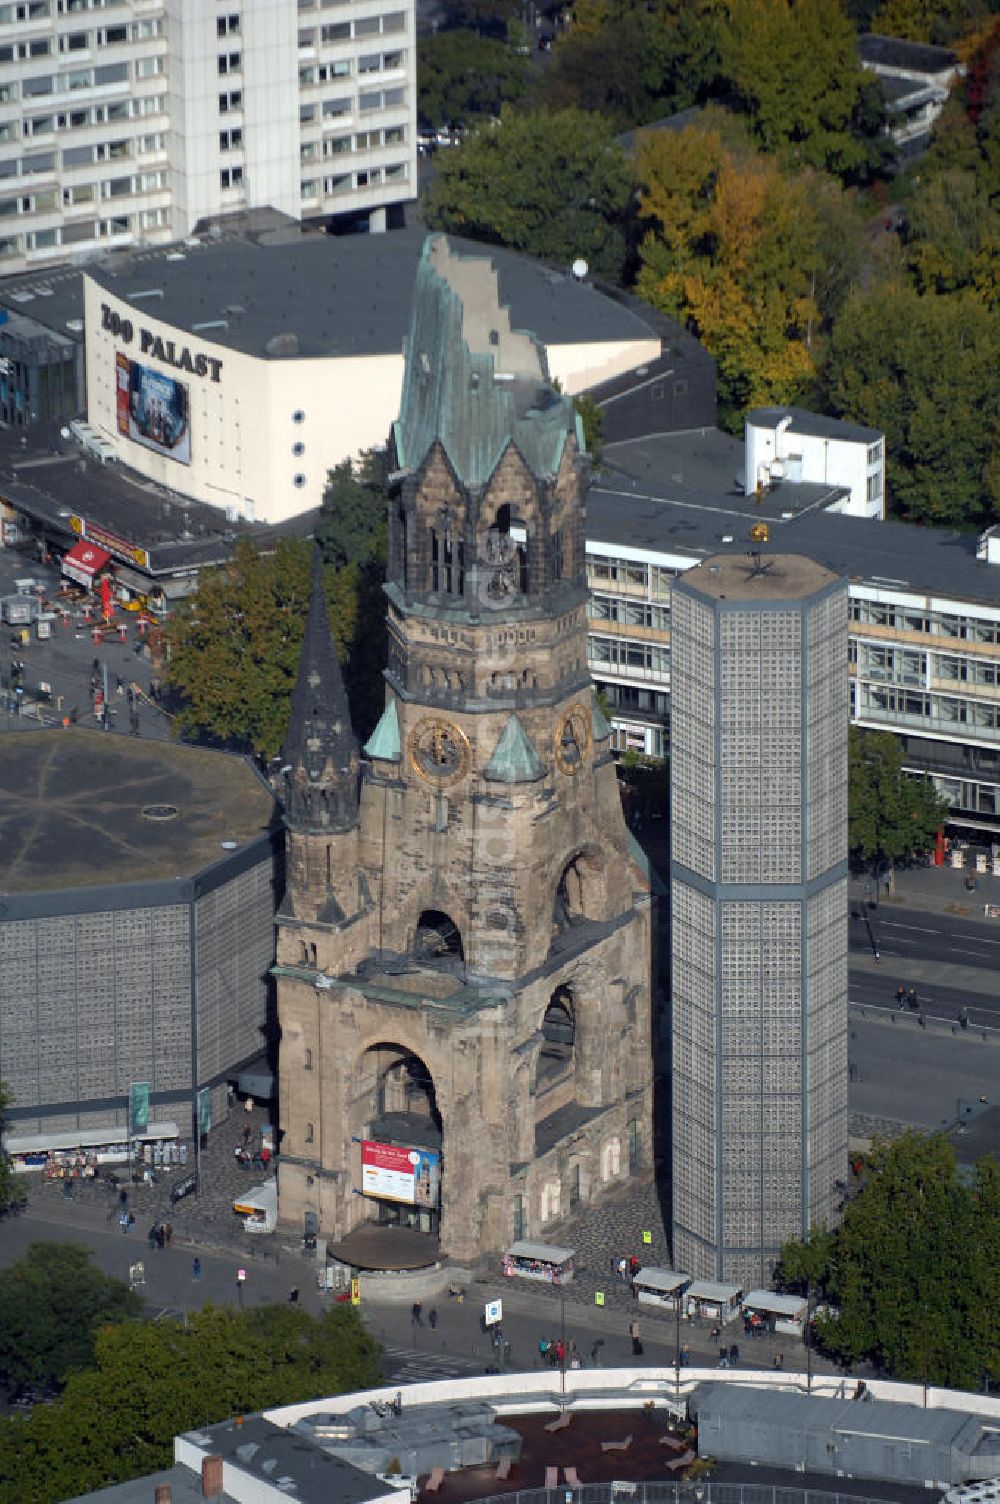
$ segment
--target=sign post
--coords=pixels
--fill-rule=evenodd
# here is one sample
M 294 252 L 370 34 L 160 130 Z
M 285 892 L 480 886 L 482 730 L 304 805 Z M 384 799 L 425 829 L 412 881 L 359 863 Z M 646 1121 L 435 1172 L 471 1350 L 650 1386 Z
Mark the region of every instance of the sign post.
M 502 1320 L 502 1300 L 498 1298 L 490 1301 L 486 1302 L 484 1309 L 484 1320 L 486 1326 L 490 1326 L 499 1325 Z
M 247 1276 L 246 1269 L 242 1267 L 238 1267 L 236 1274 L 238 1297 L 238 1303 L 241 1310 L 243 1309 L 243 1294 L 244 1286 Z

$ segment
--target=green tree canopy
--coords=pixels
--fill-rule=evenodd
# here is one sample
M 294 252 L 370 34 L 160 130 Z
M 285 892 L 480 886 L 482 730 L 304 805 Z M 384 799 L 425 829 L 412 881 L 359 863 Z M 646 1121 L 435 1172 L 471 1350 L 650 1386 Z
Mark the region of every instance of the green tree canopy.
M 889 280 L 850 295 L 832 333 L 821 374 L 821 395 L 833 412 L 885 431 L 888 495 L 892 512 L 910 521 L 958 525 L 980 524 L 996 516 L 1000 496 L 1000 313 L 987 310 L 979 297 L 967 289 L 948 297 L 922 296 L 898 280 Z
M 803 1289 L 806 1270 L 812 1287 L 822 1289 L 834 1304 L 835 1314 L 817 1319 L 819 1345 L 843 1363 L 870 1362 L 897 1378 L 972 1389 L 1000 1375 L 1000 1163 L 988 1157 L 978 1161 L 970 1184 L 958 1174 L 953 1145 L 942 1135 L 927 1137 L 911 1131 L 890 1144 L 876 1143 L 868 1162 L 865 1186 L 848 1204 L 837 1233 L 814 1232 L 806 1244 L 790 1243 L 782 1251 L 781 1266 L 787 1281 Z
M 892 149 L 883 133 L 884 109 L 876 80 L 862 68 L 857 58 L 855 30 L 837 0 L 727 0 L 725 22 L 719 29 L 720 73 L 739 110 L 745 115 L 752 137 L 764 151 L 786 153 L 794 163 L 825 170 L 850 183 L 864 182 L 884 170 Z
M 248 540 L 240 541 L 230 562 L 219 569 L 201 572 L 196 594 L 182 604 L 164 628 L 167 649 L 166 682 L 181 697 L 174 724 L 181 734 L 248 749 L 268 758 L 278 751 L 287 725 L 289 698 L 295 681 L 310 589 L 312 544 L 283 539 L 272 554 L 260 554 Z
M 70 1377 L 62 1397 L 51 1405 L 36 1406 L 27 1419 L 0 1419 L 0 1474 L 6 1490 L 0 1498 L 21 1504 L 46 1504 L 169 1466 L 175 1434 L 268 1407 L 372 1385 L 378 1378 L 377 1348 L 351 1308 L 333 1307 L 317 1320 L 298 1307 L 261 1307 L 244 1312 L 208 1307 L 191 1315 L 185 1325 L 167 1321 L 106 1327 L 96 1335 L 94 1368 Z
M 0 1376 L 10 1398 L 30 1389 L 48 1390 L 62 1384 L 70 1374 L 93 1364 L 97 1331 L 104 1325 L 140 1315 L 144 1302 L 119 1280 L 107 1276 L 93 1265 L 91 1252 L 72 1243 L 34 1242 L 21 1260 L 7 1268 L 0 1282 Z
M 447 30 L 420 39 L 418 47 L 418 114 L 423 125 L 434 129 L 452 123 L 472 123 L 484 116 L 499 116 L 503 104 L 520 102 L 527 93 L 529 81 L 529 61 L 507 44 L 469 30 Z
M 642 125 L 695 104 L 709 95 L 718 73 L 717 0 L 696 0 L 692 3 L 679 3 L 675 0 L 654 0 L 646 5 L 630 2 L 608 7 L 603 19 L 595 16 L 590 25 L 576 24 L 558 37 L 541 82 L 540 100 L 549 110 L 573 107 L 601 113 L 620 130 Z
M 720 406 L 732 416 L 753 405 L 794 402 L 812 379 L 822 331 L 846 289 L 859 242 L 850 207 L 837 183 L 813 173 L 786 174 L 775 160 L 727 140 L 715 125 L 647 135 L 640 147 L 641 211 L 650 228 L 642 244 L 638 289 L 645 298 L 689 327 L 717 359 Z
M 930 849 L 947 815 L 947 804 L 937 794 L 929 778 L 904 774 L 902 749 L 898 738 L 890 732 L 866 730 L 851 725 L 849 729 L 849 845 L 853 855 L 864 860 L 896 860 L 911 853 Z
M 338 570 L 349 564 L 366 565 L 374 559 L 385 560 L 388 496 L 385 484 L 385 455 L 380 451 L 366 451 L 357 466 L 348 458 L 330 471 L 314 533 L 315 540 L 321 549 L 325 563 Z
M 595 272 L 620 283 L 626 265 L 628 212 L 634 188 L 631 171 L 607 121 L 577 110 L 520 113 L 506 108 L 500 126 L 478 130 L 459 147 L 439 156 L 437 174 L 429 191 L 426 213 L 430 227 L 523 251 L 566 268 L 578 257 L 584 257 Z

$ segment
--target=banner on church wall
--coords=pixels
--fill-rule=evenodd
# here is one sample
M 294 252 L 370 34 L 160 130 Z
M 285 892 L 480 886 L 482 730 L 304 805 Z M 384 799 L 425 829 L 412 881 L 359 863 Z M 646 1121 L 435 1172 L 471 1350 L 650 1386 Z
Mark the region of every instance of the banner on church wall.
M 362 1140 L 362 1194 L 425 1207 L 437 1207 L 440 1185 L 440 1154 L 423 1149 L 410 1148 L 374 1141 Z

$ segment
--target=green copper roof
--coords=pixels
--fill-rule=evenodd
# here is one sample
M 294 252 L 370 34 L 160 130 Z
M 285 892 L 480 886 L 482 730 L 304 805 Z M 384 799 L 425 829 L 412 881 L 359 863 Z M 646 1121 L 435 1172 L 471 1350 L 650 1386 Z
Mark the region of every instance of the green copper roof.
M 398 716 L 395 699 L 390 699 L 375 729 L 363 748 L 365 753 L 369 758 L 398 763 L 401 759 L 401 745 Z
M 510 784 L 534 782 L 544 776 L 545 767 L 516 714 L 512 714 L 504 727 L 492 756 L 485 770 L 485 778 Z
M 399 419 L 394 429 L 399 466 L 416 470 L 438 440 L 463 484 L 480 486 L 488 480 L 508 446 L 513 443 L 534 475 L 542 478 L 556 473 L 568 435 L 577 432 L 577 416 L 569 399 L 556 392 L 550 380 L 544 348 L 533 335 L 511 329 L 508 309 L 500 305 L 497 274 L 488 258 L 453 254 L 446 237 L 438 235 L 426 240 L 417 274 Z
M 603 741 L 611 736 L 612 728 L 605 716 L 595 693 L 592 697 L 592 734 L 595 742 Z

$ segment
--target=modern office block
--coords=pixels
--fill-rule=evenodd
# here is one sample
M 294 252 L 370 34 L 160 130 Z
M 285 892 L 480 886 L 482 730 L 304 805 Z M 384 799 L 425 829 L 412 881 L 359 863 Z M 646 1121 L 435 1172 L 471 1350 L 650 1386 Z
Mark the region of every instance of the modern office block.
M 372 229 L 385 229 L 387 212 L 416 196 L 414 0 L 363 0 L 331 6 L 312 0 L 118 0 L 27 0 L 0 6 L 0 272 L 13 272 L 133 243 L 160 244 L 190 235 L 203 220 L 264 205 L 326 227 L 367 217 Z
M 835 1220 L 847 1158 L 847 582 L 803 556 L 729 555 L 711 557 L 674 582 L 672 596 L 671 882 L 672 914 L 673 1243 L 674 1266 L 702 1278 L 765 1282 L 784 1242 Z

